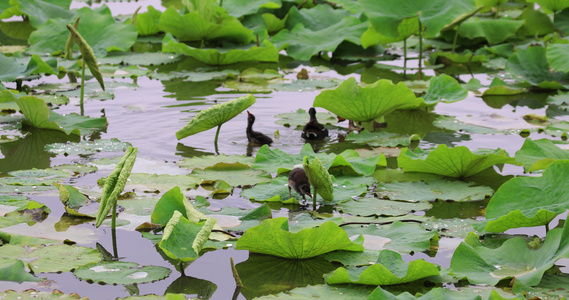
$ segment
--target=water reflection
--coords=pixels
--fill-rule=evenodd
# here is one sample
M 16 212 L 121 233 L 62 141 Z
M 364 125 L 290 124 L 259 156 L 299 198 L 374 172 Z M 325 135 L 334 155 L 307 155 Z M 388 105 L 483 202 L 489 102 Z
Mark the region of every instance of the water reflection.
M 248 260 L 236 265 L 237 271 L 242 281 L 243 285 L 241 292 L 246 299 L 250 299 L 261 296 L 271 294 L 275 294 L 292 289 L 296 287 L 303 287 L 309 285 L 324 284 L 323 274 L 333 271 L 336 267 L 324 259 L 319 257 L 301 260 L 291 260 L 273 256 L 251 253 Z
M 27 133 L 24 138 L 11 142 L 0 144 L 0 150 L 4 156 L 0 161 L 0 173 L 5 174 L 11 171 L 36 168 L 41 169 L 50 168 L 51 158 L 57 156 L 44 150 L 46 145 L 53 143 L 80 142 L 80 137 L 76 135 L 67 135 L 60 131 L 32 128 Z
M 197 298 L 202 299 L 210 299 L 217 289 L 217 285 L 210 281 L 188 276 L 182 276 L 172 282 L 165 291 L 164 295 L 171 293 L 178 294 L 197 295 Z

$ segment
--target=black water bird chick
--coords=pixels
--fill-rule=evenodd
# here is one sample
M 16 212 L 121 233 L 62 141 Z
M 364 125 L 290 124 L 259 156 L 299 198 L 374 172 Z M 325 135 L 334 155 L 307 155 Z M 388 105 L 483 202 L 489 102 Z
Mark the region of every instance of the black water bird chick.
M 248 123 L 246 131 L 248 142 L 253 143 L 261 145 L 267 144 L 271 144 L 273 141 L 270 137 L 262 133 L 255 131 L 252 130 L 253 123 L 255 122 L 255 116 L 248 111 L 247 110 L 248 116 Z
M 316 116 L 316 111 L 314 107 L 309 108 L 310 121 L 304 126 L 301 136 L 302 138 L 310 140 L 318 140 L 323 139 L 328 136 L 328 130 L 321 124 L 317 121 Z
M 289 190 L 289 197 L 292 198 L 291 192 L 291 188 L 293 189 L 305 199 L 305 195 L 312 197 L 310 190 L 311 186 L 305 172 L 303 168 L 296 168 L 291 170 L 289 174 L 288 180 Z

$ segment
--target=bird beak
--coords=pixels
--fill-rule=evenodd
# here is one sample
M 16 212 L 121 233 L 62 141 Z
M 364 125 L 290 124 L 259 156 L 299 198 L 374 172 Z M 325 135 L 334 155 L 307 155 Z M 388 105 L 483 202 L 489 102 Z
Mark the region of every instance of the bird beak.
M 248 115 L 251 115 L 251 113 L 247 110 Z
M 312 198 L 312 197 L 311 193 L 307 192 L 306 194 L 311 198 Z

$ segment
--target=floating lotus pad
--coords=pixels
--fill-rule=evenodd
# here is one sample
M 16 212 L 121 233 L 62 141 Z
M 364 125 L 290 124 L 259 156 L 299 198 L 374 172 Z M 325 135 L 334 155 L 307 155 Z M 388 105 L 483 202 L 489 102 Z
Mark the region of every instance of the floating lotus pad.
M 12 281 L 20 283 L 26 281 L 36 282 L 44 280 L 41 278 L 35 277 L 35 276 L 27 272 L 24 267 L 24 263 L 20 260 L 15 259 L 11 258 L 3 258 L 0 262 L 0 280 L 5 281 Z M 0 297 L 3 295 L 0 293 Z
M 104 262 L 88 264 L 76 269 L 73 275 L 82 280 L 88 280 L 99 283 L 114 284 L 127 285 L 141 283 L 152 282 L 166 278 L 171 272 L 168 268 L 157 266 L 146 266 L 140 267 L 137 263 L 116 261 L 117 262 Z
M 62 244 L 40 247 L 35 247 L 31 248 L 14 245 L 3 245 L 0 249 L 0 257 L 7 258 L 17 257 L 21 260 L 25 261 L 35 273 L 56 272 L 65 272 L 77 268 L 86 264 L 101 261 L 100 253 L 95 249 L 77 246 L 71 246 Z
M 345 231 L 332 222 L 323 223 L 319 228 L 311 229 L 306 229 L 296 233 L 292 233 L 288 231 L 288 221 L 286 217 L 265 220 L 258 226 L 248 229 L 242 237 L 238 240 L 236 249 L 241 250 L 248 250 L 254 253 L 259 253 L 294 259 L 305 259 L 336 250 L 360 251 L 364 250 L 360 243 L 364 241 L 359 239 L 355 242 L 350 241 Z
M 380 183 L 376 189 L 379 197 L 386 197 L 392 200 L 401 200 L 414 202 L 442 200 L 461 201 L 475 201 L 484 200 L 486 196 L 491 196 L 494 192 L 492 188 L 483 186 L 479 186 L 472 182 L 468 183 L 461 181 L 433 180 L 434 181 Z

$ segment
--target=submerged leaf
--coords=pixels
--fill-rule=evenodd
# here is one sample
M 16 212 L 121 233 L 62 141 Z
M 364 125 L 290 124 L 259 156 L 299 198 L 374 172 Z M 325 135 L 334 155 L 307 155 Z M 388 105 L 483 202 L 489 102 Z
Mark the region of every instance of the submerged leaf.
M 332 222 L 325 222 L 320 227 L 313 229 L 306 229 L 296 233 L 292 233 L 288 231 L 288 220 L 285 216 L 280 218 L 264 220 L 261 224 L 255 227 L 248 229 L 242 237 L 238 240 L 236 249 L 288 258 L 295 259 L 304 259 L 337 250 L 360 251 L 364 250 L 361 245 L 350 241 L 345 231 Z
M 197 133 L 208 130 L 215 127 L 220 126 L 233 118 L 252 105 L 256 101 L 253 95 L 249 94 L 224 103 L 215 105 L 209 108 L 202 110 L 186 125 L 175 133 L 178 140 Z
M 104 185 L 100 201 L 100 206 L 96 220 L 96 227 L 99 227 L 107 216 L 110 211 L 116 204 L 118 197 L 125 187 L 126 183 L 136 159 L 137 152 L 138 148 L 129 147 L 122 159 L 117 165 L 111 174 L 107 178 Z
M 339 116 L 346 119 L 361 122 L 365 122 L 372 121 L 393 111 L 402 106 L 418 106 L 418 101 L 413 92 L 402 82 L 395 85 L 388 80 L 379 80 L 373 84 L 363 87 L 359 86 L 354 78 L 352 77 L 346 80 L 336 89 L 323 91 L 315 98 L 313 106 L 322 107 Z

